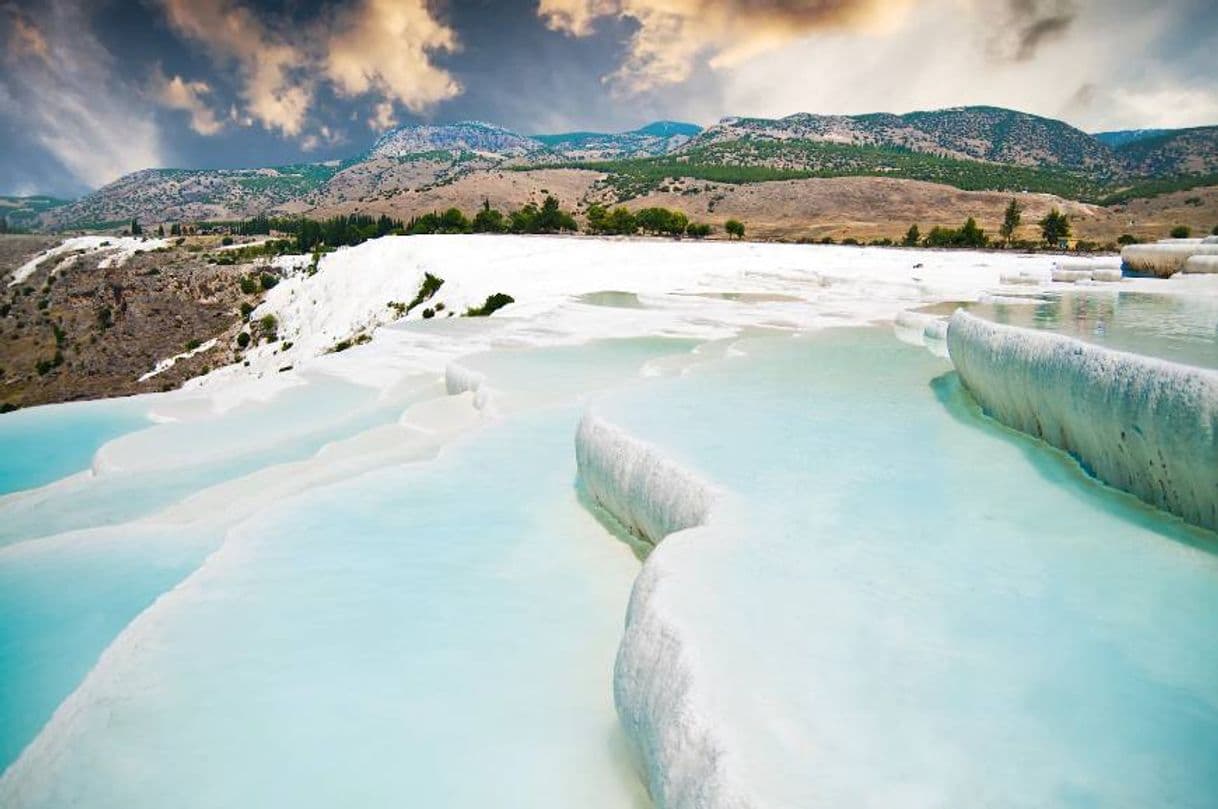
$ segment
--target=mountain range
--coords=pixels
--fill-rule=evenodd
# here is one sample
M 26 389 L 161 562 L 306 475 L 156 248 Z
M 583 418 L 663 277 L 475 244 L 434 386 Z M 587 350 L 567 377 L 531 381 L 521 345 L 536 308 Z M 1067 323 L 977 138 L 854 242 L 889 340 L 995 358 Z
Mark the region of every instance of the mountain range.
M 406 126 L 386 132 L 366 151 L 347 160 L 252 169 L 150 169 L 130 174 L 78 200 L 60 205 L 25 205 L 22 221 L 49 229 L 108 227 L 135 218 L 147 222 L 226 220 L 262 213 L 337 212 L 376 209 L 407 216 L 450 204 L 469 207 L 484 198 L 507 205 L 531 199 L 542 190 L 566 193 L 565 205 L 624 202 L 653 192 L 683 178 L 727 185 L 812 178 L 871 176 L 925 181 L 975 191 L 1043 191 L 1069 199 L 1096 201 L 1144 196 L 1178 188 L 1218 185 L 1218 126 L 1175 130 L 1143 130 L 1089 134 L 1060 121 L 996 107 L 963 107 L 898 115 L 883 113 L 849 116 L 800 113 L 779 119 L 729 117 L 705 129 L 692 124 L 662 121 L 624 133 L 578 132 L 528 136 L 485 122 Z

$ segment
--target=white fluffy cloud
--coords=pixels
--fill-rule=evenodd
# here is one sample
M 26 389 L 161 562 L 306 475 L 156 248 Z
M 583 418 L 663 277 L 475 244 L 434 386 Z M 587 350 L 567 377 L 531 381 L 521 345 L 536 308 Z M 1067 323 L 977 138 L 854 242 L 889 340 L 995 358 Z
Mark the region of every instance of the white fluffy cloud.
M 200 81 L 187 81 L 177 75 L 169 78 L 158 72 L 154 79 L 154 96 L 167 108 L 189 112 L 192 130 L 202 135 L 213 135 L 223 129 L 223 123 L 205 99 L 211 95 L 211 89 L 207 83 Z
M 455 78 L 432 62 L 433 54 L 457 50 L 457 33 L 437 20 L 424 0 L 365 0 L 320 19 L 286 28 L 276 26 L 236 0 L 161 0 L 169 23 L 176 32 L 203 45 L 220 63 L 234 63 L 240 78 L 240 94 L 246 114 L 265 127 L 292 137 L 304 135 L 319 81 L 329 80 L 342 96 L 372 94 L 387 102 L 397 101 L 416 113 L 458 94 L 461 89 Z M 311 131 L 310 142 L 316 145 L 320 142 L 316 131 Z
M 232 0 L 162 0 L 167 20 L 179 34 L 200 43 L 221 60 L 230 60 L 236 64 L 242 80 L 241 95 L 250 115 L 269 129 L 276 129 L 289 136 L 301 134 L 313 95 L 313 83 L 304 73 L 308 60 L 306 50 L 288 42 L 284 36 L 274 31 L 247 8 Z
M 353 95 L 375 92 L 388 100 L 395 100 L 417 112 L 458 94 L 462 89 L 452 76 L 431 61 L 435 53 L 456 51 L 458 44 L 456 33 L 436 19 L 422 0 L 364 0 L 343 22 L 329 42 L 324 65 L 327 74 L 341 93 Z
M 368 127 L 374 131 L 378 132 L 382 132 L 397 126 L 399 122 L 396 117 L 393 104 L 386 101 L 375 105 L 372 115 L 368 118 L 367 123 Z

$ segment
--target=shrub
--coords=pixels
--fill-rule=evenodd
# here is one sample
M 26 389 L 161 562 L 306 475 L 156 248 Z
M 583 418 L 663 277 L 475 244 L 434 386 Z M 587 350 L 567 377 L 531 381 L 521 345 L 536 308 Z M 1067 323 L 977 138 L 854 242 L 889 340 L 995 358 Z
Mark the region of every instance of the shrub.
M 1179 225 L 1172 228 L 1170 232 L 1171 239 L 1172 238 L 1182 239 L 1191 237 L 1191 228 L 1185 225 Z
M 1123 234 L 1117 239 L 1117 243 L 1121 245 L 1131 245 L 1140 243 L 1140 241 L 1137 237 L 1130 234 Z
M 735 219 L 728 219 L 724 225 L 724 229 L 730 238 L 739 239 L 743 239 L 745 232 L 745 227 L 743 223 Z
M 431 299 L 444 283 L 443 279 L 428 272 L 425 272 L 425 276 L 418 292 L 415 297 L 405 308 L 405 313 L 408 313 L 417 306 Z
M 197 349 L 201 346 L 201 341 L 197 339 L 191 339 L 185 344 L 186 351 L 193 351 Z
M 848 237 L 843 239 L 841 243 L 842 245 L 851 246 L 859 246 L 860 242 L 856 239 L 852 237 Z
M 256 294 L 259 290 L 259 284 L 252 278 L 244 275 L 240 280 L 239 285 L 242 293 L 248 295 Z
M 432 319 L 435 315 L 435 311 L 431 308 L 425 308 L 422 312 L 423 319 Z
M 836 244 L 836 243 L 832 236 L 824 236 L 820 241 L 821 244 L 826 245 L 832 245 Z
M 1218 236 L 1218 225 L 1217 225 L 1212 229 L 1211 234 L 1212 235 Z
M 0 414 L 13 412 L 17 410 L 18 406 L 10 402 L 4 402 L 0 404 Z
M 264 272 L 260 275 L 260 284 L 262 290 L 267 291 L 276 286 L 279 282 L 279 278 L 272 274 Z
M 240 306 L 240 312 L 243 319 L 248 320 L 255 307 L 251 304 L 247 302 L 242 302 Z
M 697 239 L 701 239 L 709 236 L 712 230 L 710 225 L 702 223 L 690 223 L 686 229 L 686 233 L 693 238 Z
M 917 224 L 911 225 L 902 242 L 903 246 L 912 247 L 917 246 L 921 238 L 920 230 Z
M 221 243 L 222 246 L 230 246 L 234 244 L 234 239 L 230 236 L 226 236 L 222 238 Z
M 466 316 L 475 317 L 479 317 L 488 316 L 499 309 L 514 302 L 514 298 L 504 293 L 494 293 L 488 297 L 482 306 L 467 309 Z
M 237 335 L 236 341 L 239 348 L 244 349 L 248 347 L 251 341 L 251 337 L 249 333 L 244 330 Z
M 259 324 L 264 333 L 274 333 L 277 329 L 277 318 L 272 314 L 268 314 L 260 319 Z

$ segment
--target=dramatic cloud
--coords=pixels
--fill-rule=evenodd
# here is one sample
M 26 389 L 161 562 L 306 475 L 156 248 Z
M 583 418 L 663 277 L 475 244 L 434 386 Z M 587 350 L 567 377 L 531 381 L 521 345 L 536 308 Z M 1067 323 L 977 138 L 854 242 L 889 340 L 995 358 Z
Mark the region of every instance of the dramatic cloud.
M 322 125 L 315 131 L 308 133 L 301 138 L 301 148 L 306 152 L 311 152 L 324 146 L 331 146 L 345 141 L 345 135 L 339 131 L 333 130 L 328 126 Z
M 867 28 L 887 26 L 903 17 L 908 2 L 900 0 L 541 0 L 537 12 L 551 29 L 582 37 L 592 35 L 597 18 L 614 17 L 632 20 L 639 26 L 631 39 L 623 65 L 607 79 L 617 87 L 630 92 L 641 92 L 688 80 L 699 57 L 706 55 L 711 68 L 730 68 L 755 55 L 815 31 L 858 27 Z
M 1073 0 L 1007 0 L 1005 13 L 1001 15 L 1001 24 L 995 28 L 998 32 L 992 40 L 992 47 L 999 57 L 1015 61 L 1026 61 L 1032 58 L 1043 43 L 1062 38 L 1077 18 L 1078 11 Z
M 210 85 L 201 81 L 187 81 L 176 75 L 170 79 L 159 73 L 154 78 L 154 87 L 155 97 L 167 108 L 190 112 L 191 128 L 197 133 L 203 135 L 213 135 L 223 129 L 223 124 L 205 100 L 211 93 Z
M 1009 0 L 924 0 L 897 27 L 879 36 L 844 30 L 820 32 L 763 53 L 718 76 L 723 92 L 722 108 L 735 115 L 779 116 L 801 111 L 828 113 L 902 112 L 972 104 L 1009 107 L 1064 120 L 1090 131 L 1157 126 L 1186 126 L 1218 123 L 1218 88 L 1214 84 L 1218 46 L 1214 22 L 1173 4 L 1153 4 L 1147 0 L 1108 0 L 1104 3 L 1077 1 L 1074 22 L 1059 31 L 1054 41 L 1033 36 L 1035 54 L 1025 60 L 1016 59 L 1018 48 L 1006 52 L 1007 59 L 993 51 L 993 37 L 997 21 L 1011 21 Z M 1055 16 L 1054 9 L 1067 14 L 1066 7 L 1042 3 L 1021 30 L 1046 29 L 1032 20 Z M 1193 53 L 1194 63 L 1185 62 L 1184 54 Z
M 382 102 L 377 104 L 374 108 L 373 114 L 368 118 L 367 123 L 368 127 L 374 131 L 378 132 L 382 132 L 397 126 L 399 122 L 395 114 L 393 104 L 389 102 Z
M 49 61 L 50 53 L 48 44 L 40 29 L 15 6 L 10 6 L 4 9 L 6 15 L 10 22 L 9 53 L 10 58 L 36 57 L 45 63 Z
M 430 59 L 435 52 L 454 52 L 458 46 L 456 32 L 436 21 L 423 0 L 364 0 L 348 17 L 330 41 L 325 59 L 325 71 L 340 92 L 353 96 L 375 91 L 386 99 L 398 101 L 411 110 L 417 112 L 458 94 L 462 89 L 449 73 L 435 66 Z
M 303 134 L 319 80 L 328 79 L 342 96 L 356 96 L 370 93 L 402 104 L 416 113 L 459 93 L 460 86 L 450 74 L 432 64 L 432 54 L 457 50 L 456 33 L 435 19 L 424 0 L 366 0 L 319 20 L 295 25 L 289 30 L 280 30 L 235 0 L 161 0 L 170 24 L 178 33 L 204 45 L 213 55 L 236 64 L 242 81 L 241 95 L 250 116 L 267 128 L 277 130 L 290 137 Z M 311 142 L 319 143 L 315 132 Z
M 248 9 L 230 0 L 161 0 L 169 23 L 180 34 L 202 44 L 217 56 L 234 61 L 238 66 L 243 82 L 241 94 L 251 115 L 266 127 L 279 130 L 286 135 L 297 135 L 302 131 L 313 94 L 313 82 L 302 74 L 307 62 L 305 52 L 268 27 Z
M 75 183 L 97 187 L 127 172 L 165 162 L 159 133 L 146 105 L 141 103 L 138 89 L 125 85 L 115 74 L 112 57 L 91 33 L 88 19 L 74 3 L 57 0 L 43 5 L 37 16 L 24 16 L 14 7 L 6 7 L 3 18 L 13 21 L 11 32 L 16 46 L 10 43 L 4 71 L 0 72 L 0 117 L 21 122 L 20 130 L 63 167 Z

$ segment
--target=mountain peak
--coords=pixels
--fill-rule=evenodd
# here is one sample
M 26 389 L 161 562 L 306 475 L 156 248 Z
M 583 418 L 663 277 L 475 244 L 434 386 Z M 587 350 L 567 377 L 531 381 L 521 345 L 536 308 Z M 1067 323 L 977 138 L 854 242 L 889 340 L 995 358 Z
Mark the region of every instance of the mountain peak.
M 369 158 L 396 158 L 438 151 L 463 151 L 494 154 L 506 157 L 521 156 L 544 149 L 544 145 L 536 140 L 491 123 L 479 121 L 463 121 L 450 124 L 417 124 L 398 127 L 383 134 L 369 151 Z

